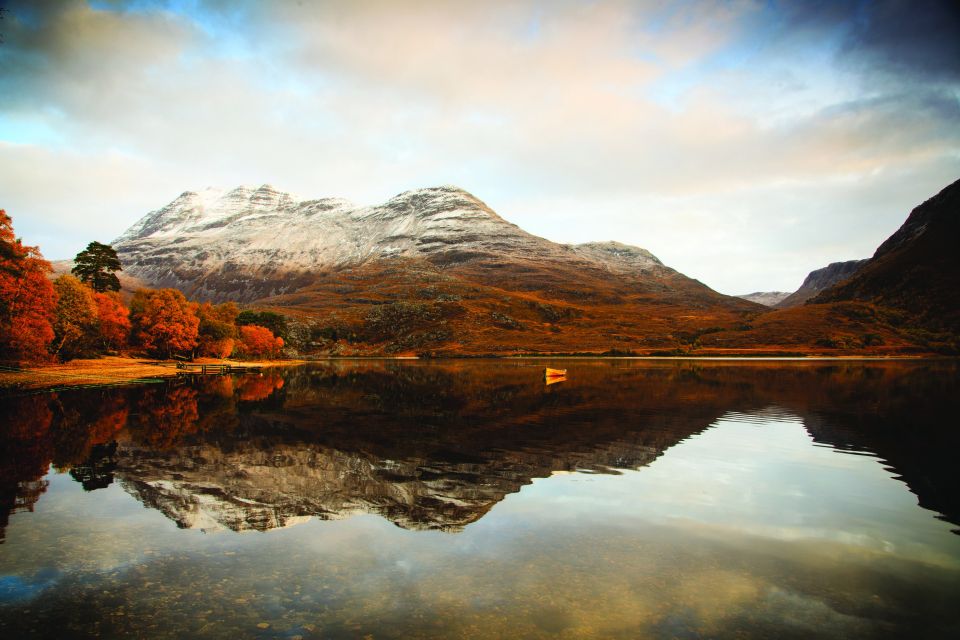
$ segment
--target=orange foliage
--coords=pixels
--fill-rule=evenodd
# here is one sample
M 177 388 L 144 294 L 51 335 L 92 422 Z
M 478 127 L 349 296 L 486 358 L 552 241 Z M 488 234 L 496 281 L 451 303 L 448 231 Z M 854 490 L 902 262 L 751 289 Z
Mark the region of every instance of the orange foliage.
M 0 359 L 19 361 L 39 361 L 48 359 L 47 347 L 54 338 L 52 325 L 55 301 L 53 287 L 47 276 L 51 269 L 50 263 L 43 259 L 38 248 L 25 246 L 15 239 L 11 219 L 4 210 L 0 210 Z
M 232 353 L 236 343 L 237 331 L 235 323 L 239 310 L 232 301 L 214 306 L 209 303 L 203 303 L 199 305 L 197 313 L 200 320 L 199 329 L 199 353 L 203 356 L 219 358 L 226 358 Z
M 198 305 L 187 300 L 182 293 L 174 289 L 162 289 L 160 290 L 141 290 L 136 293 L 131 304 L 131 314 L 137 340 L 146 351 L 165 357 L 178 353 L 188 353 L 198 345 L 199 318 L 196 313 Z
M 270 329 L 256 325 L 246 325 L 240 327 L 240 344 L 238 348 L 242 356 L 255 358 L 270 357 L 277 357 L 284 343 L 282 338 L 275 337 Z
M 235 350 L 236 341 L 232 338 L 212 339 L 207 336 L 201 336 L 200 341 L 200 355 L 215 358 L 227 358 Z
M 52 351 L 63 360 L 94 355 L 98 332 L 97 319 L 97 307 L 92 290 L 72 275 L 62 275 L 54 281 L 54 290 L 57 298 L 54 322 L 55 344 Z
M 118 293 L 113 292 L 95 293 L 94 296 L 97 307 L 100 330 L 100 337 L 105 348 L 115 350 L 122 348 L 126 345 L 131 329 L 131 323 L 129 318 L 130 312 L 123 304 Z

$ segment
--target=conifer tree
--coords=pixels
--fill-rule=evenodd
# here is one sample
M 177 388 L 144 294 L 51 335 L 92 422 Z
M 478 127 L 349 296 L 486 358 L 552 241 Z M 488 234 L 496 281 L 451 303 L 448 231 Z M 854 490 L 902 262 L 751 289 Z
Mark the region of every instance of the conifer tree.
M 101 293 L 110 290 L 119 292 L 120 286 L 119 279 L 113 272 L 123 270 L 115 250 L 111 246 L 94 241 L 88 244 L 86 249 L 77 254 L 72 272 L 83 282 L 89 284 L 96 292 Z

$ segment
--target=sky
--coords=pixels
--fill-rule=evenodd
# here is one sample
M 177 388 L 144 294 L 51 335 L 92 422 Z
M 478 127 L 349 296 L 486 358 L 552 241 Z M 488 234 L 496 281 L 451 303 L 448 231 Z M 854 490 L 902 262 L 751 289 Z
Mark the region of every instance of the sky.
M 647 248 L 668 265 L 726 294 L 797 289 L 808 272 L 839 260 L 865 258 L 904 222 L 911 209 L 960 177 L 960 4 L 927 0 L 669 1 L 427 1 L 0 0 L 0 206 L 12 216 L 17 234 L 51 259 L 71 258 L 90 241 L 110 242 L 137 220 L 188 190 L 268 183 L 307 199 L 335 196 L 373 205 L 405 190 L 452 183 L 466 189 L 527 231 L 562 243 L 614 240 Z

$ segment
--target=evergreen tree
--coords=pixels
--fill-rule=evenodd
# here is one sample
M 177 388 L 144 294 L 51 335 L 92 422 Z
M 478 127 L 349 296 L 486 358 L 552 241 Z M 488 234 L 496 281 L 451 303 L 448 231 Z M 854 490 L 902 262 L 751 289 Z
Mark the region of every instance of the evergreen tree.
M 111 246 L 94 241 L 88 244 L 87 248 L 79 253 L 75 259 L 75 265 L 71 272 L 83 282 L 88 284 L 97 292 L 102 293 L 108 290 L 119 291 L 120 287 L 119 279 L 114 272 L 122 269 L 120 262 L 115 251 Z

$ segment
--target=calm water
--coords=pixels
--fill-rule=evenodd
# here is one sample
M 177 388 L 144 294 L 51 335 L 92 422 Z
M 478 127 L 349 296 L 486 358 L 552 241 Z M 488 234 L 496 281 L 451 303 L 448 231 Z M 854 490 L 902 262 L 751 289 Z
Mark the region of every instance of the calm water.
M 28 637 L 439 637 L 687 638 L 702 637 L 960 637 L 960 495 L 956 492 L 960 374 L 956 363 L 678 362 L 568 360 L 568 380 L 545 386 L 541 363 L 506 361 L 399 362 L 337 361 L 252 376 L 191 378 L 125 388 L 71 390 L 0 399 L 0 637 Z

